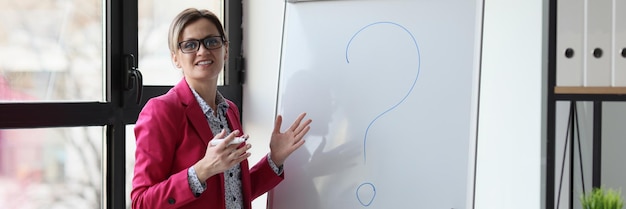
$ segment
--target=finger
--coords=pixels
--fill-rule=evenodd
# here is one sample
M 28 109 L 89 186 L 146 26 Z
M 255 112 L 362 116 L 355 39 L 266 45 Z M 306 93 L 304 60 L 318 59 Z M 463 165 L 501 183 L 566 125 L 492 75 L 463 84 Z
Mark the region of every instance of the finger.
M 224 136 L 226 131 L 223 128 L 218 134 L 214 136 L 212 140 L 222 139 Z M 219 144 L 215 144 L 209 143 L 209 147 L 211 147 L 215 146 L 216 147 L 221 145 Z M 219 148 L 222 149 L 224 148 Z
M 231 151 L 233 152 L 229 152 L 228 156 L 227 154 L 227 159 L 230 160 L 234 160 L 239 157 L 237 156 L 240 155 L 236 153 L 239 153 L 235 150 Z
M 229 155 L 236 156 L 237 156 L 248 150 L 251 145 L 244 142 L 243 141 L 244 145 L 240 144 L 229 144 L 226 150 Z
M 301 139 L 307 134 L 310 129 L 310 126 L 306 126 L 301 132 L 295 135 L 295 136 L 297 139 Z
M 216 148 L 217 146 L 219 150 L 225 150 L 230 144 L 230 142 L 232 142 L 237 134 L 239 134 L 239 131 L 237 130 L 234 131 L 229 134 L 225 137 L 224 138 L 225 132 L 225 130 L 222 130 L 222 132 L 214 137 L 214 141 L 216 139 L 223 139 L 223 141 L 218 144 L 217 144 Z
M 298 134 L 307 127 L 311 124 L 312 120 L 310 119 L 309 119 L 304 122 L 304 123 L 299 125 L 296 129 L 295 131 L 294 129 L 294 133 Z
M 237 164 L 240 163 L 251 156 L 251 153 L 247 152 L 245 153 L 244 153 L 235 159 L 234 160 Z
M 304 125 L 298 128 L 301 129 L 294 132 L 294 137 L 296 138 L 300 138 L 304 137 L 305 134 L 310 130 L 310 126 L 308 125 L 304 126 Z
M 223 129 L 220 131 L 221 132 L 217 134 L 214 138 L 223 138 L 226 132 L 225 129 Z
M 274 134 L 279 133 L 280 133 L 280 127 L 282 123 L 282 116 L 280 115 L 278 115 L 275 121 L 275 123 L 273 131 Z
M 245 152 L 247 152 L 251 147 L 250 143 L 245 145 L 237 149 L 233 152 L 234 157 L 239 157 L 241 155 L 245 154 Z
M 292 152 L 296 150 L 302 146 L 305 142 L 305 140 L 303 139 L 301 139 L 297 141 L 292 145 L 291 150 L 292 148 Z
M 305 117 L 306 113 L 301 113 L 297 118 L 292 124 L 290 128 L 287 130 L 295 131 L 300 124 L 303 118 Z
M 231 143 L 238 134 L 239 134 L 239 130 L 234 130 L 236 131 L 232 131 L 229 135 L 224 138 L 224 142 L 227 146 L 230 145 L 230 141 Z
M 247 144 L 236 150 L 232 153 L 231 154 L 230 158 L 239 162 L 244 159 L 245 159 L 250 156 L 248 152 L 247 151 L 251 148 L 251 144 Z

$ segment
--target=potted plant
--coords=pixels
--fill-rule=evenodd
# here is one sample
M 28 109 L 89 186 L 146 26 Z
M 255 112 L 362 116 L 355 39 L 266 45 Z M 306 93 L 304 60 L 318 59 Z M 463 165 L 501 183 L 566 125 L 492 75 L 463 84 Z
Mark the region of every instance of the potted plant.
M 580 200 L 583 209 L 622 209 L 624 204 L 621 196 L 621 192 L 612 189 L 598 188 L 594 188 L 591 193 L 581 195 Z

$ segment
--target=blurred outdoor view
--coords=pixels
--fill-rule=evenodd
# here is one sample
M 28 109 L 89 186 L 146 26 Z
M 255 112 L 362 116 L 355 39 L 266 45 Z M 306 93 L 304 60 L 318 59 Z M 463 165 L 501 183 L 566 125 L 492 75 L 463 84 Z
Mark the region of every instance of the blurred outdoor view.
M 0 0 L 0 103 L 31 102 L 105 102 L 105 37 L 104 2 L 100 0 Z M 0 204 L 0 209 L 27 209 L 104 208 L 105 160 L 105 127 L 92 127 L 45 128 L 29 129 L 0 129 Z M 222 17 L 224 0 L 179 0 L 173 1 L 139 0 L 138 39 L 139 43 L 138 66 L 143 75 L 145 85 L 175 85 L 182 77 L 181 72 L 172 65 L 167 44 L 167 31 L 170 23 L 177 13 L 188 7 L 207 8 Z M 130 124 L 127 128 L 126 157 L 126 186 L 127 208 L 131 208 L 129 197 L 134 160 L 134 133 Z

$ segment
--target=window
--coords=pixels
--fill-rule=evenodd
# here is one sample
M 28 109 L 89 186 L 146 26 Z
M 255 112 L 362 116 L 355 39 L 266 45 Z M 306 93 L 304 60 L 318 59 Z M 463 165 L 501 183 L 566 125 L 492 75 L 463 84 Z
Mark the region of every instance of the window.
M 0 7 L 0 80 L 0 102 L 19 102 L 26 101 L 31 102 L 54 101 L 104 101 L 103 88 L 104 84 L 103 73 L 103 30 L 104 21 L 102 13 L 103 6 L 100 0 L 72 1 L 48 1 L 26 0 L 20 1 L 0 0 Z
M 211 9 L 223 21 L 224 2 L 220 1 L 200 1 L 194 0 L 168 1 L 144 0 L 138 0 L 139 8 L 138 18 L 139 28 L 138 34 L 139 48 L 139 63 L 140 69 L 143 75 L 145 85 L 174 85 L 179 82 L 182 77 L 180 70 L 176 69 L 171 61 L 171 57 L 167 43 L 167 36 L 169 27 L 171 22 L 178 13 L 184 9 L 191 7 Z
M 241 2 L 217 0 L 200 2 L 192 0 L 177 1 L 171 3 L 153 0 L 95 0 L 73 1 L 66 0 L 48 1 L 24 0 L 18 1 L 0 0 L 0 201 L 11 208 L 130 208 L 129 194 L 134 162 L 134 137 L 132 128 L 143 105 L 150 98 L 164 93 L 182 78 L 180 73 L 171 63 L 166 41 L 168 27 L 170 22 L 178 12 L 187 7 L 207 8 L 222 16 L 231 42 L 229 50 L 231 59 L 227 62 L 224 73 L 224 85 L 218 88 L 224 95 L 241 105 L 241 88 L 237 64 L 241 43 Z M 126 55 L 134 55 L 139 70 L 144 76 L 142 89 L 136 86 L 125 87 Z M 56 194 L 62 189 L 65 194 Z

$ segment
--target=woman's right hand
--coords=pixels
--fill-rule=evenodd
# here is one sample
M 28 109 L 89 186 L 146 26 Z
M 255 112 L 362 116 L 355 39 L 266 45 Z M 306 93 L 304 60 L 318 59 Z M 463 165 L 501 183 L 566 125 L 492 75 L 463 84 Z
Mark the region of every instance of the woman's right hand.
M 240 147 L 240 144 L 235 144 L 229 145 L 239 133 L 239 129 L 232 132 L 224 138 L 225 131 L 223 130 L 212 139 L 224 139 L 224 141 L 213 147 L 209 142 L 204 157 L 195 164 L 193 166 L 200 181 L 203 182 L 210 177 L 217 174 L 222 173 L 237 164 L 250 157 L 251 153 L 247 152 L 251 147 L 250 143 Z

